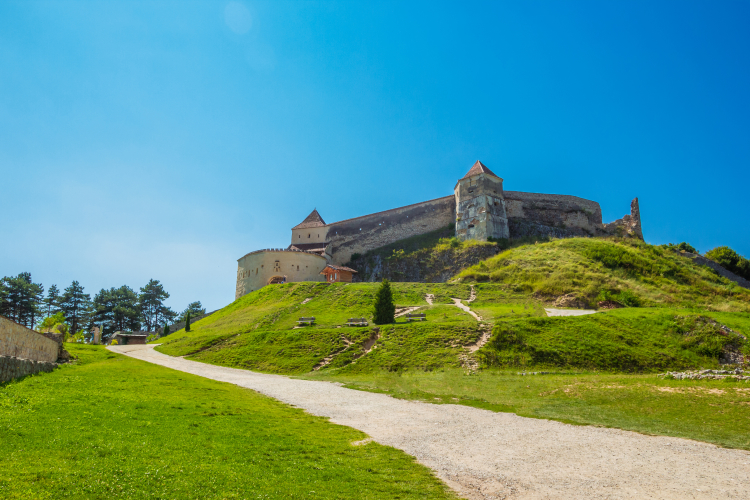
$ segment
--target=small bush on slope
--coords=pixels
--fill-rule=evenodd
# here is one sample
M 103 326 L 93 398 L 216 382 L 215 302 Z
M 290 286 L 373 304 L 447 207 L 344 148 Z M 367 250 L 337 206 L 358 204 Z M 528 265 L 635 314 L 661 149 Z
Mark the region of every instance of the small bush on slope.
M 603 291 L 618 293 L 629 289 L 645 307 L 661 305 L 729 311 L 750 311 L 750 291 L 718 275 L 707 267 L 700 266 L 674 252 L 635 240 L 572 238 L 515 248 L 502 253 L 464 271 L 457 276 L 456 281 L 461 283 L 478 282 L 505 283 L 511 291 L 548 299 L 571 293 L 576 294 L 593 305 L 595 298 Z

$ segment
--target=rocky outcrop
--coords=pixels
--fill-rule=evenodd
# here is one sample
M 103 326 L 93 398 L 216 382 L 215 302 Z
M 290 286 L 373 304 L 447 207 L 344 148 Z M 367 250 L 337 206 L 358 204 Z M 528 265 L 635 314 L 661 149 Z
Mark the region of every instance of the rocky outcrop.
M 445 282 L 466 268 L 474 265 L 500 252 L 498 245 L 478 245 L 465 248 L 452 248 L 445 250 L 437 251 L 430 249 L 421 250 L 406 254 L 395 253 L 387 258 L 380 254 L 368 255 L 354 260 L 348 265 L 358 271 L 353 281 L 358 282 L 372 282 L 384 279 L 396 282 L 431 282 L 436 283 Z

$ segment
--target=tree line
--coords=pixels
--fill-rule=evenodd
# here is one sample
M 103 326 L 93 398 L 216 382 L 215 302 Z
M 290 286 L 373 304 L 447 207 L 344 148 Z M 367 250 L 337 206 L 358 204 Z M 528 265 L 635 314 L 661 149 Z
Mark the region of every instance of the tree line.
M 68 331 L 90 339 L 92 327 L 97 325 L 102 327 L 103 338 L 107 338 L 117 331 L 136 331 L 161 332 L 165 326 L 177 322 L 184 321 L 188 313 L 193 317 L 199 316 L 206 313 L 199 300 L 190 304 L 179 314 L 163 303 L 170 295 L 159 281 L 152 279 L 137 292 L 125 284 L 118 288 L 102 289 L 92 298 L 78 281 L 74 281 L 61 292 L 55 284 L 51 285 L 45 294 L 44 286 L 40 283 L 34 283 L 30 273 L 25 272 L 13 277 L 5 277 L 0 280 L 0 314 L 29 328 L 35 328 L 46 319 L 61 313 Z

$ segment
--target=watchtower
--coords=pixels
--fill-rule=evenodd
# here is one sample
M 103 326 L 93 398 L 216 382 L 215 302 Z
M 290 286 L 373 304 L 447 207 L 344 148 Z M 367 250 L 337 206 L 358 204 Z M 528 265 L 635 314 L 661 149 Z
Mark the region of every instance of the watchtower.
M 497 176 L 478 160 L 463 178 L 459 180 L 454 189 L 456 205 L 456 237 L 461 240 L 473 239 L 483 241 L 492 238 L 496 239 L 509 238 L 509 230 L 503 192 L 503 179 Z

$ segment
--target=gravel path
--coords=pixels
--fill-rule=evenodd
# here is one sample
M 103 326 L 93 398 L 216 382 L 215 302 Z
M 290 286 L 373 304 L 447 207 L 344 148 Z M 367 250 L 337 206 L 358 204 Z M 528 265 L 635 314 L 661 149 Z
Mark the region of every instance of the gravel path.
M 561 309 L 545 308 L 545 311 L 549 317 L 556 316 L 578 316 L 594 314 L 598 311 L 595 310 L 585 310 L 565 309 Z
M 720 448 L 709 444 L 676 438 L 647 436 L 632 432 L 588 426 L 574 426 L 547 420 L 523 418 L 510 413 L 498 413 L 457 405 L 436 405 L 395 399 L 385 395 L 345 389 L 333 383 L 302 380 L 210 365 L 164 355 L 153 350 L 151 346 L 113 346 L 111 350 L 163 366 L 251 389 L 320 416 L 329 417 L 332 422 L 362 430 L 379 443 L 396 447 L 414 456 L 464 497 L 470 499 L 506 498 L 521 499 L 750 499 L 750 452 Z

